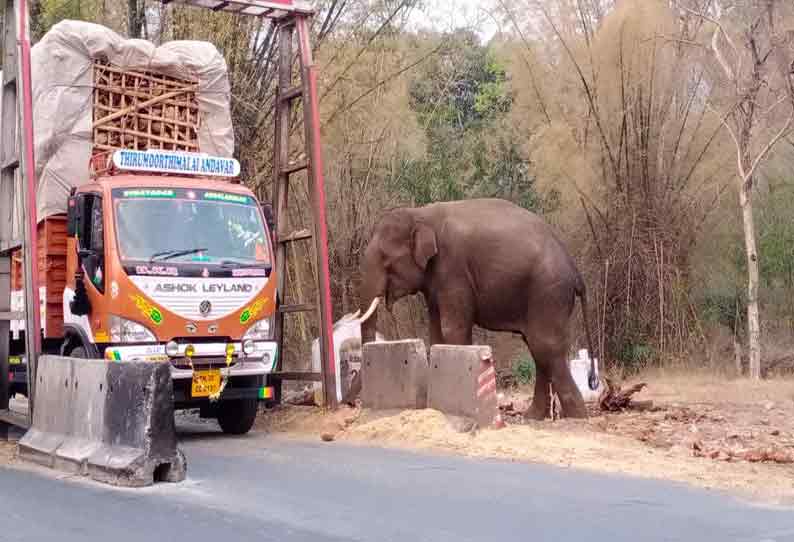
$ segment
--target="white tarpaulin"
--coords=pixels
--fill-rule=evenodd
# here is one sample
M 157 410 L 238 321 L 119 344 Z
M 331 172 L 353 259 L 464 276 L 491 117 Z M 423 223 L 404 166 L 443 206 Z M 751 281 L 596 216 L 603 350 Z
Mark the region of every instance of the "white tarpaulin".
M 231 157 L 235 146 L 230 110 L 230 88 L 225 60 L 213 44 L 199 41 L 173 41 L 158 47 L 146 40 L 126 39 L 109 29 L 92 23 L 67 20 L 55 25 L 32 49 L 32 80 L 36 171 L 38 180 L 37 209 L 39 221 L 51 215 L 66 212 L 69 189 L 88 182 L 92 140 L 93 93 L 93 63 L 95 59 L 103 59 L 122 69 L 155 71 L 171 77 L 199 80 L 197 99 L 200 117 L 198 140 L 200 152 L 222 157 Z

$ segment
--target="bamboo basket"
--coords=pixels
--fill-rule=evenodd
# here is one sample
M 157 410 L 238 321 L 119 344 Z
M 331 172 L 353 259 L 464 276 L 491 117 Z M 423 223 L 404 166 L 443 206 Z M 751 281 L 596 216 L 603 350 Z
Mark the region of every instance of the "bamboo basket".
M 121 149 L 146 150 L 150 149 L 199 152 L 198 134 L 200 118 L 196 95 L 198 88 L 198 79 L 180 79 L 149 71 L 126 71 L 101 60 L 95 60 L 93 68 L 94 81 L 93 104 L 93 134 L 92 169 L 101 169 L 100 164 L 106 164 L 106 159 L 114 150 Z

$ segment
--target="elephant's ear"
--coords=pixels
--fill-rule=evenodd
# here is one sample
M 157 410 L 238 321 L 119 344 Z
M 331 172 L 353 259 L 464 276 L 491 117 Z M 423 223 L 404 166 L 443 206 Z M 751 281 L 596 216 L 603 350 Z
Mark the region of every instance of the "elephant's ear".
M 414 248 L 414 258 L 416 262 L 422 269 L 426 269 L 429 260 L 436 255 L 438 251 L 435 232 L 430 226 L 421 223 L 417 223 L 413 233 Z

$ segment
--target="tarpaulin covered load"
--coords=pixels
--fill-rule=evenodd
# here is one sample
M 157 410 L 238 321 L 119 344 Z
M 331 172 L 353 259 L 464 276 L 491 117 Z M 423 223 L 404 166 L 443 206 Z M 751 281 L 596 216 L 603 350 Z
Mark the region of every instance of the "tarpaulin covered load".
M 230 88 L 225 60 L 213 44 L 199 41 L 173 41 L 158 47 L 144 40 L 123 38 L 108 28 L 85 22 L 66 20 L 55 25 L 31 50 L 36 171 L 38 180 L 37 211 L 39 221 L 54 214 L 66 212 L 69 190 L 89 181 L 89 165 L 93 144 L 94 63 L 99 59 L 123 70 L 150 71 L 177 78 L 198 81 L 198 143 L 200 152 L 222 157 L 231 157 L 234 149 L 234 138 L 230 110 Z

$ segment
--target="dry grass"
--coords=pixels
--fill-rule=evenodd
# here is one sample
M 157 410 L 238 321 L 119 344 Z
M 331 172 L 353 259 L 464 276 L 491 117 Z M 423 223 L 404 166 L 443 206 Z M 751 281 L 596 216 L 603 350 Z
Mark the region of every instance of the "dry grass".
M 654 369 L 645 372 L 638 377 L 631 378 L 629 382 L 642 381 L 650 383 L 646 392 L 642 392 L 650 399 L 666 402 L 724 404 L 750 404 L 770 401 L 778 403 L 794 402 L 794 378 L 779 378 L 757 381 L 709 372 L 705 370 L 661 369 Z

